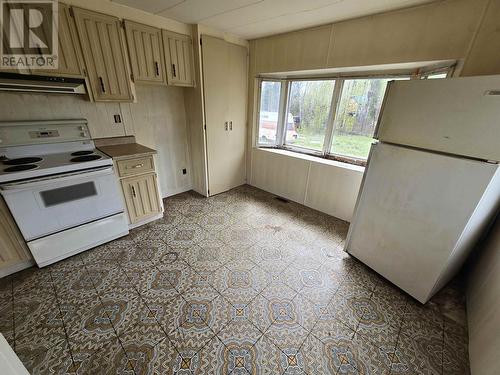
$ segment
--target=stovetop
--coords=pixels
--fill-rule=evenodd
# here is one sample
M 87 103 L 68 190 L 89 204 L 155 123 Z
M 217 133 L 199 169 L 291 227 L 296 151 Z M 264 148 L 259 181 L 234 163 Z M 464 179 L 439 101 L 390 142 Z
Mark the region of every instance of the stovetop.
M 112 159 L 108 156 L 96 149 L 75 151 L 42 155 L 33 155 L 17 158 L 11 158 L 0 161 L 0 183 L 39 177 L 49 175 L 105 166 L 112 165 Z

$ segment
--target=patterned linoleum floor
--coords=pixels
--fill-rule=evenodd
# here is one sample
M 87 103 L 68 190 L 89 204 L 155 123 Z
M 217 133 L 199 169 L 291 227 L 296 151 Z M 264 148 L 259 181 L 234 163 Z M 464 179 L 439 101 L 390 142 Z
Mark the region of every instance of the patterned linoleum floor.
M 0 329 L 31 373 L 48 374 L 303 374 L 468 374 L 467 333 L 464 324 L 465 310 L 459 288 L 450 286 L 423 307 L 341 250 L 348 228 L 347 223 L 294 203 L 282 202 L 269 194 L 248 186 L 206 199 L 194 193 L 184 193 L 165 200 L 166 213 L 163 219 L 134 231 L 128 236 L 42 269 L 34 268 L 0 280 Z

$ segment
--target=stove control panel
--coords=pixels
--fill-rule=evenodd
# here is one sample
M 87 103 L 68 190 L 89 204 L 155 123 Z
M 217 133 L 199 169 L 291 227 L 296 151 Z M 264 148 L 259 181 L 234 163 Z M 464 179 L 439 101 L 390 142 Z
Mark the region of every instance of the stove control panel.
M 33 131 L 29 132 L 30 137 L 33 138 L 50 138 L 59 137 L 59 131 L 57 130 L 41 130 L 39 131 Z
M 91 138 L 86 119 L 79 120 L 61 120 L 39 121 L 0 122 L 0 143 L 2 147 L 35 145 L 49 143 L 55 143 L 92 140 Z

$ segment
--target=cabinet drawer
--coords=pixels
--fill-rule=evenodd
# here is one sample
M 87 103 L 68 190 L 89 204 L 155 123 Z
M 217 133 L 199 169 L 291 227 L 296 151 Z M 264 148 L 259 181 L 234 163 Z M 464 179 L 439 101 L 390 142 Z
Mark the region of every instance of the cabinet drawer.
M 150 172 L 154 172 L 154 164 L 152 155 L 147 157 L 137 158 L 117 161 L 118 172 L 120 177 L 128 176 Z

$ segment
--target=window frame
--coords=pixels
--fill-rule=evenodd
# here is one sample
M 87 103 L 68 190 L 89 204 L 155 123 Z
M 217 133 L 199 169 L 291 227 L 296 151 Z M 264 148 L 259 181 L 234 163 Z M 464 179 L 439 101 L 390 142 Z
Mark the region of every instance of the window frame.
M 375 72 L 368 74 L 347 74 L 328 76 L 313 76 L 287 77 L 279 78 L 257 77 L 258 90 L 257 91 L 257 101 L 255 142 L 256 148 L 273 149 L 280 149 L 323 158 L 356 165 L 365 166 L 368 159 L 354 157 L 335 153 L 330 151 L 332 146 L 333 136 L 335 129 L 335 121 L 339 106 L 345 80 L 362 79 L 389 79 L 408 78 L 412 80 L 426 79 L 427 76 L 438 73 L 447 73 L 447 78 L 451 77 L 454 71 L 454 65 L 423 71 L 408 71 L 395 73 L 385 72 Z M 335 82 L 334 90 L 332 96 L 322 150 L 320 151 L 285 143 L 286 134 L 285 127 L 288 109 L 290 104 L 289 102 L 291 83 L 295 81 L 315 81 L 313 80 L 325 81 L 330 80 Z M 263 82 L 281 82 L 280 95 L 280 101 L 278 117 L 276 141 L 274 144 L 261 144 L 259 138 L 261 95 Z

